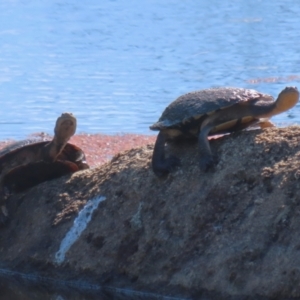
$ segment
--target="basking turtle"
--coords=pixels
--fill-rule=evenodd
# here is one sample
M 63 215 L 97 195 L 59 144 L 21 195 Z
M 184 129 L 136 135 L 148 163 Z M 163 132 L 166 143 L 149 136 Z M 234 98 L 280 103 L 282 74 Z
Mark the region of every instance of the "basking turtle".
M 64 113 L 57 119 L 54 131 L 55 135 L 51 141 L 26 140 L 17 142 L 7 146 L 0 151 L 0 223 L 7 220 L 7 211 L 5 206 L 5 202 L 9 194 L 15 192 L 20 192 L 45 181 L 60 177 L 67 174 L 80 170 L 89 168 L 83 151 L 78 147 L 67 142 L 76 130 L 76 119 L 71 113 Z
M 200 167 L 204 172 L 214 165 L 215 161 L 210 148 L 207 136 L 219 133 L 228 133 L 243 129 L 255 123 L 259 123 L 261 119 L 267 119 L 275 115 L 283 112 L 293 107 L 298 101 L 299 97 L 299 93 L 296 87 L 286 87 L 279 95 L 276 102 L 272 96 L 250 89 L 227 87 L 200 90 L 186 94 L 179 97 L 166 108 L 157 122 L 150 126 L 150 129 L 159 131 L 155 145 L 152 160 L 152 165 L 154 173 L 158 176 L 162 176 L 167 174 L 176 166 L 180 164 L 179 159 L 173 156 L 166 158 L 164 149 L 166 141 L 181 138 L 187 138 L 194 137 L 198 138 L 199 148 L 201 154 L 200 163 Z M 273 126 L 271 122 L 265 121 L 261 127 Z

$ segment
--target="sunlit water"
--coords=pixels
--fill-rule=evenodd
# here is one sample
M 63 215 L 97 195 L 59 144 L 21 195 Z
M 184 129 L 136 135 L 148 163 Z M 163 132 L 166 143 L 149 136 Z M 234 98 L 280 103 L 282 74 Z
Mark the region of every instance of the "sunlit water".
M 272 1 L 254 0 L 249 1 L 237 0 L 185 0 L 107 1 L 89 0 L 85 1 L 69 0 L 2 0 L 0 4 L 0 117 L 0 140 L 8 138 L 21 139 L 34 132 L 52 133 L 55 120 L 64 111 L 73 112 L 78 118 L 78 132 L 115 134 L 120 133 L 151 133 L 148 127 L 157 120 L 165 106 L 181 94 L 194 90 L 215 86 L 237 86 L 257 89 L 275 96 L 287 85 L 299 85 L 300 71 L 300 6 L 293 0 L 276 0 Z M 299 106 L 274 118 L 274 122 L 285 124 L 300 123 Z
M 120 133 L 135 133 L 150 134 L 149 125 L 156 121 L 167 104 L 183 93 L 213 86 L 236 86 L 256 89 L 275 96 L 287 85 L 300 86 L 300 5 L 293 0 L 233 0 L 229 1 L 219 0 L 151 0 L 109 1 L 89 0 L 85 1 L 71 0 L 1 0 L 0 7 L 0 140 L 9 138 L 21 139 L 34 132 L 52 133 L 55 120 L 63 111 L 73 112 L 78 118 L 78 132 L 115 134 Z M 299 105 L 291 110 L 272 119 L 278 124 L 300 123 Z M 48 299 L 70 299 L 59 294 Z M 11 294 L 14 299 L 24 299 L 16 296 Z

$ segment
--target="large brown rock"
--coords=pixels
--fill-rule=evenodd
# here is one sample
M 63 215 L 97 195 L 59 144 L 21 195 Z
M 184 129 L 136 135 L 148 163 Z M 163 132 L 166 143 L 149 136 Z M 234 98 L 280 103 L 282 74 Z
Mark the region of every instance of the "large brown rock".
M 0 267 L 66 279 L 75 278 L 85 278 L 91 282 L 105 285 L 200 299 L 206 295 L 220 299 L 230 296 L 239 299 L 246 296 L 276 299 L 300 297 L 300 192 L 300 127 L 292 126 L 287 128 L 242 132 L 211 141 L 212 149 L 220 158 L 215 170 L 203 174 L 198 167 L 199 155 L 196 144 L 169 145 L 168 151 L 182 158 L 182 167 L 164 179 L 156 178 L 151 169 L 152 146 L 129 150 L 114 157 L 111 162 L 97 168 L 80 172 L 33 188 L 22 194 L 12 196 L 9 200 L 11 220 L 8 226 L 0 230 Z M 72 226 L 74 220 L 87 201 L 100 196 L 106 197 L 94 212 L 86 228 L 67 252 L 65 259 L 58 263 L 56 255 L 62 241 Z

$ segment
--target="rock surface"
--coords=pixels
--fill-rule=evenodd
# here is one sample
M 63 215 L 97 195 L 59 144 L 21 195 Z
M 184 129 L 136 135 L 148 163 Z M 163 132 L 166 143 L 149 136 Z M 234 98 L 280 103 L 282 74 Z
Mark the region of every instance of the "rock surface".
M 44 276 L 66 279 L 83 278 L 93 283 L 197 299 L 267 299 L 300 298 L 300 241 L 299 237 L 300 219 L 300 127 L 293 126 L 286 128 L 271 128 L 261 131 L 250 131 L 233 134 L 211 141 L 213 152 L 218 155 L 219 162 L 215 169 L 207 173 L 202 173 L 198 166 L 199 155 L 196 144 L 188 143 L 169 145 L 167 151 L 181 158 L 183 165 L 165 179 L 156 178 L 151 169 L 152 145 L 130 150 L 117 155 L 109 162 L 96 168 L 79 172 L 35 187 L 24 193 L 11 196 L 8 204 L 11 220 L 7 227 L 0 229 L 0 267 L 30 273 L 35 272 Z M 73 226 L 73 222 L 89 199 L 99 199 L 105 196 L 92 214 L 90 222 L 67 252 L 65 258 L 58 262 L 57 254 L 63 239 Z

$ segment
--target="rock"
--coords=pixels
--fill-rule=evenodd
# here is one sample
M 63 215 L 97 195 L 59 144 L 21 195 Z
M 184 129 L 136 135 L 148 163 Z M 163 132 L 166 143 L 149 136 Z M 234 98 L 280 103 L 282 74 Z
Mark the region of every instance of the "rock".
M 219 299 L 250 297 L 254 299 L 279 299 L 300 297 L 300 244 L 299 239 L 300 217 L 300 126 L 293 126 L 286 128 L 271 128 L 261 131 L 249 131 L 237 133 L 211 141 L 213 153 L 218 154 L 219 162 L 215 169 L 207 173 L 201 172 L 198 165 L 199 155 L 196 144 L 188 143 L 167 146 L 169 152 L 181 158 L 183 165 L 164 179 L 156 178 L 151 169 L 152 145 L 130 150 L 117 155 L 107 164 L 36 186 L 25 193 L 13 195 L 9 200 L 8 208 L 11 216 L 10 224 L 0 230 L 0 267 L 29 273 L 34 272 L 49 277 L 54 276 L 62 279 L 81 278 L 103 285 L 152 292 L 167 295 L 208 299 L 215 296 Z M 62 243 L 73 229 L 73 240 L 59 262 L 56 258 Z M 89 202 L 89 207 L 82 209 Z

